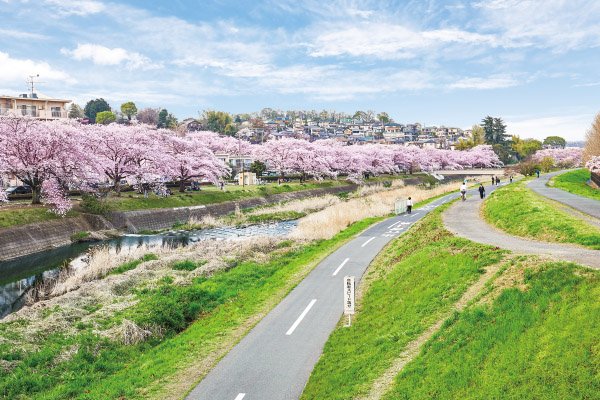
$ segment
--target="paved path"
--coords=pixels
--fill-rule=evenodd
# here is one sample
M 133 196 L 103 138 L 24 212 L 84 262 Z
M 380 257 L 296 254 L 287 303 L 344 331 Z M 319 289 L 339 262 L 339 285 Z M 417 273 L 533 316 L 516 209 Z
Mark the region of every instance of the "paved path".
M 563 190 L 546 186 L 549 180 L 555 176 L 569 171 L 559 171 L 542 175 L 538 178 L 531 181 L 526 185 L 531 189 L 541 195 L 548 198 L 564 204 L 584 213 L 600 219 L 600 201 L 585 197 L 573 194 Z
M 447 229 L 459 236 L 481 243 L 497 246 L 521 254 L 531 254 L 550 257 L 555 259 L 569 261 L 588 266 L 600 270 L 600 251 L 587 249 L 577 246 L 544 242 L 525 239 L 507 234 L 487 224 L 480 213 L 480 207 L 482 203 L 478 196 L 471 196 L 464 202 L 458 202 L 445 211 L 442 217 Z M 494 189 L 490 187 L 486 189 L 488 194 Z
M 220 400 L 278 400 L 299 398 L 327 339 L 341 317 L 343 308 L 343 279 L 345 275 L 356 276 L 357 283 L 371 261 L 389 241 L 405 232 L 409 227 L 434 208 L 457 197 L 458 192 L 441 198 L 409 215 L 401 215 L 382 222 L 370 228 L 326 258 L 278 305 L 245 336 L 219 363 L 189 395 L 187 399 Z

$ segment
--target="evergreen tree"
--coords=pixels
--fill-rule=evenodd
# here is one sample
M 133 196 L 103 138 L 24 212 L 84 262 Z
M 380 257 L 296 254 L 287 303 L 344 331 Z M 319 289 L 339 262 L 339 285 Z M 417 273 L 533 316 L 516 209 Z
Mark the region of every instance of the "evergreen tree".
M 84 112 L 82 108 L 78 105 L 74 103 L 72 103 L 69 109 L 68 116 L 68 118 L 75 119 L 84 118 Z
M 85 117 L 89 118 L 90 122 L 95 123 L 96 121 L 96 117 L 97 113 L 105 111 L 111 111 L 110 105 L 102 98 L 91 100 L 86 104 L 84 109 Z
M 160 128 L 167 128 L 168 126 L 168 118 L 169 114 L 167 110 L 162 108 L 158 115 L 158 120 L 157 127 Z

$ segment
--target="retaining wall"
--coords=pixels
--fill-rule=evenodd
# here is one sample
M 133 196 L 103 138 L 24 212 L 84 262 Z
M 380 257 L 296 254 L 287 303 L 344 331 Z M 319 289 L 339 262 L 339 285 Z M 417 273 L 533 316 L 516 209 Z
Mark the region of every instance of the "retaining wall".
M 237 206 L 241 209 L 305 198 L 352 191 L 357 189 L 358 185 L 347 185 L 338 187 L 306 190 L 302 191 L 277 194 L 264 197 L 253 198 L 237 201 L 202 206 L 184 207 L 178 208 L 145 210 L 122 212 L 112 212 L 108 217 L 111 223 L 118 229 L 125 230 L 131 233 L 137 233 L 141 231 L 151 231 L 171 228 L 175 224 L 179 222 L 184 223 L 188 222 L 191 217 L 198 218 L 209 215 L 216 216 L 220 216 L 225 215 L 236 210 Z
M 109 229 L 113 226 L 101 217 L 93 215 L 82 216 L 26 225 L 7 229 L 0 230 L 0 262 L 54 248 L 67 245 L 71 243 L 70 237 L 75 233 L 83 231 L 92 231 L 104 229 Z

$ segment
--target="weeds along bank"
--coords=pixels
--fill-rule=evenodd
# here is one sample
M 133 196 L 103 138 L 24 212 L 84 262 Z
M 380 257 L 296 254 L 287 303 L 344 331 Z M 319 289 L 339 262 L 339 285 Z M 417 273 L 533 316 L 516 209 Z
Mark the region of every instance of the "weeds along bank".
M 443 227 L 440 208 L 432 212 L 406 234 L 390 243 L 371 265 L 361 285 L 356 314 L 349 329 L 341 322 L 331 335 L 302 395 L 301 399 L 455 399 L 508 398 L 531 399 L 595 399 L 599 390 L 597 346 L 600 338 L 600 272 L 567 263 L 545 261 L 535 257 L 515 257 L 504 251 L 454 236 Z
M 576 212 L 568 213 L 563 211 L 564 207 L 533 192 L 525 186 L 527 179 L 495 190 L 484 203 L 482 210 L 486 221 L 500 229 L 513 235 L 545 241 L 577 244 L 594 249 L 600 249 L 600 229 L 586 222 L 585 218 L 578 218 Z

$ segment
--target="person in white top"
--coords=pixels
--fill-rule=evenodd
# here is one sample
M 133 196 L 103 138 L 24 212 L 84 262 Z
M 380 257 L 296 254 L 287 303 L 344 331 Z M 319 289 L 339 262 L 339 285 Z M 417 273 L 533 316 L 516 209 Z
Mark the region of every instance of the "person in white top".
M 407 206 L 407 213 L 410 214 L 411 214 L 412 210 L 413 202 L 411 198 L 412 197 L 408 197 L 406 204 Z
M 467 187 L 465 183 L 463 183 L 460 187 L 460 191 L 462 200 L 465 201 L 466 199 L 466 195 Z

